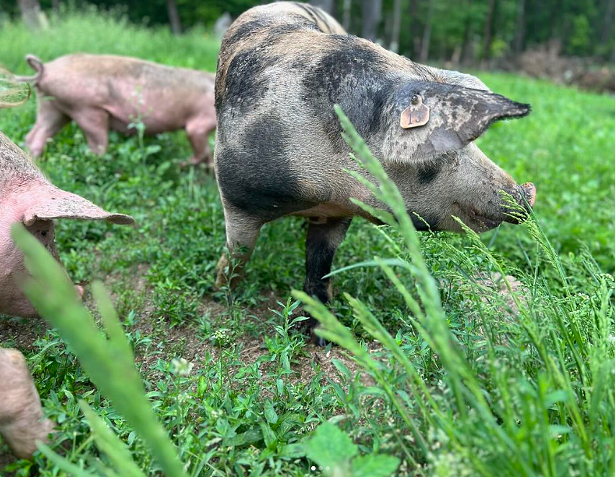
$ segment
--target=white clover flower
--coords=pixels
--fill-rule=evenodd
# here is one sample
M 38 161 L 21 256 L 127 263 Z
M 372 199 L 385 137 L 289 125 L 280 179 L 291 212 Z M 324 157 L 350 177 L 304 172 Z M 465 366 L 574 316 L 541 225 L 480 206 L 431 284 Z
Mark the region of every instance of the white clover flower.
M 171 362 L 171 372 L 176 375 L 183 376 L 188 376 L 191 372 L 194 366 L 194 364 L 190 362 L 183 358 L 178 359 L 174 358 Z

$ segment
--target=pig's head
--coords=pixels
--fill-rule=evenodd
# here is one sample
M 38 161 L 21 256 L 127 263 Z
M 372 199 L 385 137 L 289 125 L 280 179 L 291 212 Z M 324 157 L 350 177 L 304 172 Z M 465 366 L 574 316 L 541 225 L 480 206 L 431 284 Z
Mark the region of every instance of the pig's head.
M 62 218 L 90 220 L 105 220 L 118 224 L 132 224 L 134 219 L 125 215 L 108 213 L 82 197 L 59 189 L 49 183 L 26 155 L 0 132 L 0 313 L 15 316 L 29 317 L 37 315 L 35 310 L 22 292 L 20 285 L 26 273 L 23 255 L 11 238 L 10 230 L 13 223 L 23 223 L 26 228 L 43 243 L 53 256 L 57 258 L 54 240 L 54 220 Z
M 405 82 L 394 91 L 385 114 L 388 119 L 382 150 L 386 169 L 399 188 L 413 217 L 418 214 L 423 220 L 415 219 L 417 229 L 460 231 L 460 226 L 453 216 L 458 217 L 473 230 L 481 233 L 504 222 L 519 223 L 519 215 L 513 212 L 504 196 L 509 195 L 524 209 L 533 206 L 536 191 L 533 184 L 518 185 L 509 175 L 490 160 L 473 142 L 495 121 L 522 117 L 530 113 L 529 105 L 518 103 L 500 95 L 492 93 L 475 77 L 452 72 L 439 71 L 445 75 L 442 82 L 420 80 Z

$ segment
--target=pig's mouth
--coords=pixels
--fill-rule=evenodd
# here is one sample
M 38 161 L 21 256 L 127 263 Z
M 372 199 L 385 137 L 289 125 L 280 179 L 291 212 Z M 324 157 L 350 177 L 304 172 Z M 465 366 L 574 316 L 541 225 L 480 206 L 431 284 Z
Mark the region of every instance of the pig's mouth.
M 499 212 L 496 214 L 480 211 L 474 205 L 463 205 L 458 202 L 453 203 L 454 209 L 460 212 L 459 216 L 469 227 L 478 232 L 483 232 L 492 229 L 496 227 L 505 221 L 514 224 L 519 224 L 525 221 L 534 205 L 536 194 L 536 189 L 533 183 L 526 183 L 521 186 L 517 186 L 515 193 L 510 195 L 517 201 L 518 206 L 504 204 Z
M 452 214 L 457 216 L 469 227 L 473 230 L 480 233 L 494 228 L 501 224 L 506 219 L 502 216 L 497 218 L 478 211 L 474 206 L 463 206 L 456 201 L 453 205 L 456 213 Z

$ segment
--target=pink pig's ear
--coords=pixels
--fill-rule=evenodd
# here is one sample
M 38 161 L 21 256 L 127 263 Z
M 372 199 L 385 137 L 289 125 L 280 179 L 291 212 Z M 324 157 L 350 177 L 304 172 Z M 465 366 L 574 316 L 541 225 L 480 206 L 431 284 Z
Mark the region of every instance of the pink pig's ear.
M 23 222 L 26 226 L 32 225 L 36 220 L 48 220 L 64 218 L 83 220 L 106 220 L 114 224 L 129 225 L 134 223 L 134 219 L 130 216 L 122 214 L 114 214 L 107 212 L 86 199 L 72 193 L 66 192 L 51 185 L 47 185 L 39 189 L 31 191 L 31 196 L 28 200 L 29 205 L 26 210 L 24 215 Z

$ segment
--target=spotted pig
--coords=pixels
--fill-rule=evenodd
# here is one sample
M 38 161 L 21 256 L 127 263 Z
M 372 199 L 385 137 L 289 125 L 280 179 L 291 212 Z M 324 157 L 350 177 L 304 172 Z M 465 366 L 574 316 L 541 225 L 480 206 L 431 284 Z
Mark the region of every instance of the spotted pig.
M 314 6 L 293 2 L 279 2 L 250 9 L 236 20 L 224 36 L 218 60 L 215 95 L 218 124 L 214 166 L 225 213 L 227 248 L 240 265 L 249 259 L 262 225 L 290 214 L 308 218 L 305 291 L 325 302 L 330 298 L 328 275 L 333 259 L 354 216 L 376 220 L 349 200 L 354 197 L 373 207 L 386 207 L 344 170 L 360 170 L 343 139 L 334 104 L 339 104 L 399 189 L 418 230 L 461 230 L 453 215 L 479 233 L 505 222 L 517 222 L 507 212 L 500 191 L 505 191 L 526 207 L 534 205 L 535 187 L 530 183 L 519 185 L 473 143 L 495 121 L 526 116 L 531 107 L 493 93 L 475 76 L 420 65 L 366 40 L 347 34 L 333 18 Z M 229 260 L 225 254 L 219 262 L 218 284 L 227 282 Z

